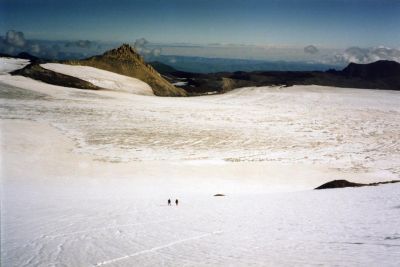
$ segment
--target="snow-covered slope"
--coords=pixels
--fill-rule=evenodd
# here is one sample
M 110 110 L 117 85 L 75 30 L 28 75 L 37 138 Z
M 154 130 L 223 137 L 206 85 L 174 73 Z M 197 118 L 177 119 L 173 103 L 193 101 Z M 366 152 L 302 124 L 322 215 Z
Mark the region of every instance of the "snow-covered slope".
M 29 60 L 12 58 L 0 57 L 0 75 L 6 74 L 15 70 L 20 69 L 26 66 L 30 62 Z
M 399 230 L 400 194 L 400 184 L 383 185 L 375 187 L 355 188 L 268 194 L 255 194 L 251 192 L 215 197 L 206 191 L 200 180 L 193 180 L 189 172 L 182 180 L 186 180 L 186 184 L 179 184 L 173 179 L 169 179 L 172 169 L 162 168 L 154 162 L 147 163 L 157 171 L 140 178 L 141 165 L 137 165 L 122 176 L 120 170 L 129 167 L 125 164 L 92 161 L 88 156 L 70 154 L 73 142 L 45 123 L 8 120 L 2 122 L 2 139 L 1 148 L 6 166 L 2 171 L 1 250 L 1 266 L 191 266 L 397 266 L 400 261 L 400 235 Z M 167 198 L 180 199 L 179 206 L 167 206 Z M 214 182 L 229 185 L 227 177 L 216 177 Z M 204 188 L 198 192 L 189 191 L 191 187 Z
M 144 82 L 134 78 L 103 70 L 91 67 L 85 66 L 76 66 L 64 64 L 54 63 L 48 63 L 44 64 L 41 64 L 42 67 L 53 71 L 78 78 L 89 82 L 97 86 L 107 89 L 124 92 L 127 92 L 140 95 L 154 95 L 152 90 L 150 86 Z

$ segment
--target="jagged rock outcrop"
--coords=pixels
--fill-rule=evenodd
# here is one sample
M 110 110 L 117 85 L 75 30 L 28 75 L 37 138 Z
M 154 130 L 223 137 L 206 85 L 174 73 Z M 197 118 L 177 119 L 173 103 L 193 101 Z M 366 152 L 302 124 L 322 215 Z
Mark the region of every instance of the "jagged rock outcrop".
M 95 56 L 81 60 L 72 60 L 65 62 L 69 64 L 89 66 L 140 79 L 150 85 L 155 95 L 160 96 L 186 96 L 187 94 L 185 90 L 174 86 L 165 79 L 150 65 L 144 62 L 143 58 L 128 44 L 124 44 L 118 48 L 105 52 L 103 55 Z

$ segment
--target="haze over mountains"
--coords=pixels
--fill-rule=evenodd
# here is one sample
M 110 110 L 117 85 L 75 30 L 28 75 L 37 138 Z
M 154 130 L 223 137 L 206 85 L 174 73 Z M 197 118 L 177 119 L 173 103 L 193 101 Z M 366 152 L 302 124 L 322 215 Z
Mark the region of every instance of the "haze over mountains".
M 200 73 L 246 71 L 309 71 L 313 70 L 324 71 L 331 69 L 341 70 L 351 62 L 365 64 L 380 60 L 390 60 L 400 62 L 400 51 L 397 47 L 379 46 L 362 47 L 358 46 L 350 46 L 346 48 L 335 48 L 317 45 L 289 45 L 249 44 L 212 43 L 208 44 L 151 42 L 144 38 L 139 38 L 134 41 L 129 42 L 143 58 L 146 62 L 157 61 L 170 65 L 181 71 Z M 15 56 L 22 52 L 27 52 L 31 55 L 49 60 L 79 60 L 98 55 L 119 46 L 121 42 L 111 41 L 106 42 L 85 40 L 45 40 L 26 38 L 23 31 L 9 30 L 0 38 L 0 53 Z
M 331 64 L 318 62 L 296 61 L 292 61 L 278 60 L 274 61 L 268 60 L 241 59 L 231 58 L 215 58 L 201 57 L 187 56 L 165 55 L 161 55 L 157 57 L 149 56 L 145 58 L 150 61 L 157 61 L 171 66 L 178 70 L 182 71 L 198 73 L 228 72 L 243 71 L 261 71 L 259 70 L 269 71 L 325 71 L 329 69 L 342 69 L 345 64 Z

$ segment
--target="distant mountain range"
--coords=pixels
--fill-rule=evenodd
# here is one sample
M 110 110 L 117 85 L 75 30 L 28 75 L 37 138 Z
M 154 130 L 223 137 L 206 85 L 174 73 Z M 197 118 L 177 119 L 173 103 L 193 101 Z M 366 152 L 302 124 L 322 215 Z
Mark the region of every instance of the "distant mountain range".
M 310 71 L 255 71 L 247 72 L 243 71 L 227 72 L 204 73 L 184 72 L 162 62 L 154 62 L 146 63 L 140 55 L 131 47 L 125 44 L 118 48 L 110 50 L 101 55 L 79 60 L 69 60 L 60 62 L 66 64 L 90 66 L 139 79 L 149 84 L 157 96 L 178 96 L 197 95 L 213 93 L 223 93 L 235 88 L 253 86 L 281 86 L 304 85 L 316 85 L 355 88 L 400 90 L 400 63 L 392 61 L 379 61 L 368 64 L 360 64 L 350 63 L 344 70 Z M 32 63 L 24 68 L 13 73 L 15 75 L 22 75 L 53 84 L 82 88 L 99 89 L 75 78 L 58 74 L 40 67 L 39 63 L 50 62 L 32 56 L 27 53 L 22 53 L 16 57 L 30 59 Z
M 190 94 L 202 94 L 212 92 L 222 93 L 231 90 L 235 88 L 253 86 L 278 86 L 307 85 L 314 85 L 355 88 L 377 89 L 400 90 L 400 63 L 392 61 L 379 61 L 369 64 L 360 64 L 350 63 L 347 67 L 340 71 L 335 70 L 321 71 L 258 71 L 248 72 L 240 71 L 236 72 L 202 73 L 192 73 L 179 71 L 159 62 L 154 62 L 150 63 L 171 82 L 185 81 L 187 83 L 182 87 Z
M 221 58 L 192 57 L 188 56 L 161 55 L 157 57 L 147 57 L 146 61 L 155 61 L 169 65 L 180 71 L 199 73 L 231 72 L 240 71 L 244 71 L 248 72 L 253 71 L 325 71 L 331 69 L 341 69 L 345 66 L 341 65 L 324 64 L 316 62 L 294 61 L 295 62 L 287 61 L 271 61 L 263 60 L 243 59 Z

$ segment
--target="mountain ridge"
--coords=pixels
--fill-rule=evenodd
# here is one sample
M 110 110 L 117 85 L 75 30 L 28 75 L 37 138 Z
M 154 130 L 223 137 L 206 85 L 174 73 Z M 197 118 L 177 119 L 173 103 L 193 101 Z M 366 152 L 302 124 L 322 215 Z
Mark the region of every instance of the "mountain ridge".
M 180 71 L 169 65 L 161 62 L 152 62 L 146 63 L 143 58 L 130 46 L 126 44 L 108 51 L 100 55 L 81 60 L 61 61 L 67 64 L 89 66 L 136 78 L 148 83 L 152 88 L 156 96 L 193 96 L 205 94 L 222 93 L 241 87 L 263 86 L 317 85 L 347 88 L 400 90 L 400 63 L 393 61 L 382 60 L 367 64 L 351 63 L 341 70 L 315 71 L 257 71 L 247 72 L 243 71 L 208 73 L 195 73 Z M 78 88 L 86 86 L 80 82 L 75 82 L 55 74 L 51 74 L 36 65 L 47 62 L 46 60 L 34 57 L 26 53 L 21 53 L 20 57 L 31 59 L 32 63 L 23 69 L 11 74 L 22 75 L 57 85 L 76 83 Z
M 179 71 L 171 71 L 165 66 L 157 70 L 172 82 L 182 81 L 184 77 L 186 85 L 182 86 L 188 93 L 193 95 L 206 94 L 212 92 L 223 93 L 239 87 L 260 86 L 282 86 L 305 85 L 315 85 L 348 88 L 396 90 L 400 90 L 400 62 L 382 60 L 367 64 L 361 64 L 351 63 L 342 70 L 314 71 L 257 71 L 247 72 L 243 71 L 210 73 L 194 73 Z

